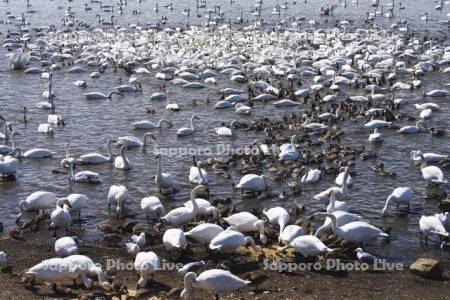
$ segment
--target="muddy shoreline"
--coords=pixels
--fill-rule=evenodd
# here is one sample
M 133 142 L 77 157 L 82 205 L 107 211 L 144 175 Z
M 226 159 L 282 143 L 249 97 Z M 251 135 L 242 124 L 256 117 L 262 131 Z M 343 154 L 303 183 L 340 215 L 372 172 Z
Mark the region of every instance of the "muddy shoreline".
M 271 270 L 264 270 L 264 260 L 269 255 L 261 253 L 257 258 L 250 251 L 242 249 L 239 254 L 233 256 L 233 264 L 229 264 L 229 270 L 238 276 L 253 281 L 252 285 L 235 292 L 224 295 L 220 299 L 273 299 L 281 297 L 285 299 L 343 299 L 347 298 L 360 299 L 448 299 L 450 295 L 449 280 L 450 260 L 439 260 L 445 271 L 441 279 L 425 279 L 412 274 L 409 270 L 409 264 L 405 264 L 405 271 L 329 271 L 325 270 L 309 271 L 278 272 Z M 0 242 L 0 248 L 9 254 L 12 271 L 0 273 L 0 291 L 3 299 L 93 299 L 97 297 L 125 299 L 178 299 L 183 283 L 183 278 L 174 271 L 161 271 L 156 273 L 153 281 L 144 289 L 136 291 L 137 275 L 130 267 L 120 271 L 107 271 L 110 280 L 114 280 L 116 289 L 121 285 L 127 286 L 128 293 L 105 293 L 96 283 L 91 290 L 87 290 L 81 285 L 75 286 L 71 283 L 59 285 L 57 291 L 52 290 L 52 286 L 40 284 L 29 290 L 19 277 L 23 271 L 45 259 L 55 257 L 52 245 L 41 244 L 25 241 L 19 241 L 4 237 Z M 90 257 L 96 262 L 105 266 L 108 259 L 117 260 L 126 264 L 134 260 L 123 248 L 107 247 L 90 244 L 83 247 L 81 253 Z M 176 262 L 183 263 L 203 259 L 208 262 L 207 268 L 214 268 L 219 263 L 213 255 L 208 254 L 199 246 L 185 252 Z M 162 246 L 152 246 L 145 249 L 154 251 L 163 259 L 169 261 L 168 254 Z M 192 299 L 212 299 L 211 295 L 195 290 Z M 290 257 L 287 261 L 306 262 L 300 259 Z M 222 267 L 227 267 L 227 260 L 221 260 Z

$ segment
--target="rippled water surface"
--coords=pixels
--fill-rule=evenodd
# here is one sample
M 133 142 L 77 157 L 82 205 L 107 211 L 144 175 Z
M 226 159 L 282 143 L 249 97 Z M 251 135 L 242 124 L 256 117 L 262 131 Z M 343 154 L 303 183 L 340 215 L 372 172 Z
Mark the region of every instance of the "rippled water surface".
M 169 101 L 179 104 L 183 109 L 179 112 L 165 111 L 165 102 L 150 102 L 149 97 L 162 83 L 152 76 L 141 79 L 144 89 L 143 93 L 129 93 L 123 98 L 114 97 L 110 100 L 87 101 L 82 94 L 87 91 L 107 92 L 119 85 L 119 76 L 126 82 L 129 78 L 123 73 L 106 72 L 98 79 L 91 79 L 88 72 L 81 74 L 69 74 L 64 71 L 53 72 L 53 83 L 57 112 L 65 117 L 67 126 L 56 129 L 54 138 L 37 134 L 38 124 L 46 122 L 48 112 L 35 108 L 35 103 L 43 101 L 42 94 L 48 83 L 39 76 L 7 69 L 6 48 L 0 48 L 0 113 L 8 120 L 21 120 L 21 114 L 16 109 L 26 105 L 29 110 L 29 125 L 18 124 L 14 128 L 21 133 L 16 142 L 23 150 L 38 147 L 51 149 L 57 153 L 53 159 L 21 160 L 17 181 L 0 181 L 0 220 L 11 227 L 18 212 L 17 203 L 36 190 L 50 190 L 61 197 L 73 193 L 82 193 L 90 198 L 89 209 L 83 212 L 84 218 L 82 237 L 94 240 L 100 235 L 95 226 L 108 220 L 107 197 L 109 185 L 116 183 L 126 184 L 131 195 L 127 207 L 130 217 L 144 221 L 144 216 L 139 213 L 141 198 L 157 192 L 154 183 L 156 166 L 151 147 L 144 153 L 139 149 L 130 150 L 128 155 L 133 166 L 131 171 L 119 171 L 109 164 L 78 168 L 100 173 L 105 183 L 99 185 L 69 184 L 66 175 L 52 173 L 64 155 L 64 144 L 69 141 L 71 155 L 78 156 L 93 151 L 107 154 L 106 139 L 129 135 L 141 137 L 144 132 L 133 129 L 131 122 L 147 119 L 156 121 L 163 117 L 171 120 L 174 127 L 154 132 L 159 147 L 210 147 L 215 150 L 218 142 L 234 146 L 247 145 L 257 137 L 264 137 L 259 133 L 238 131 L 237 136 L 231 140 L 217 137 L 213 129 L 225 121 L 254 119 L 264 116 L 280 119 L 287 109 L 275 109 L 272 104 L 256 104 L 252 117 L 242 117 L 229 110 L 213 110 L 213 103 L 219 98 L 217 90 L 226 87 L 247 88 L 243 85 L 231 83 L 226 75 L 219 75 L 217 87 L 200 90 L 188 90 L 169 84 Z M 421 247 L 418 237 L 418 220 L 421 215 L 438 212 L 435 201 L 426 200 L 425 184 L 420 172 L 409 160 L 409 151 L 417 149 L 450 155 L 448 138 L 434 138 L 425 134 L 407 136 L 399 135 L 393 130 L 385 130 L 385 141 L 382 146 L 372 146 L 367 142 L 368 132 L 355 127 L 354 123 L 338 124 L 346 131 L 342 143 L 365 144 L 367 149 L 375 151 L 388 169 L 398 173 L 396 178 L 374 176 L 370 168 L 374 161 L 357 161 L 353 187 L 348 200 L 355 212 L 377 225 L 393 226 L 391 243 L 378 245 L 377 253 L 395 257 L 400 260 L 408 259 L 423 251 L 437 251 L 435 246 Z M 159 2 L 159 14 L 154 11 L 155 1 L 130 1 L 122 15 L 115 12 L 119 24 L 148 24 L 160 20 L 162 15 L 168 16 L 168 24 L 202 24 L 207 14 L 206 9 L 195 10 L 195 1 L 173 1 L 173 10 L 169 11 L 164 7 L 169 1 Z M 270 14 L 277 1 L 263 0 L 262 17 L 272 24 L 283 18 L 305 16 L 307 20 L 316 18 L 324 27 L 344 18 L 355 20 L 355 25 L 362 23 L 367 13 L 375 11 L 368 1 L 348 1 L 345 9 L 341 2 L 326 25 L 319 15 L 318 4 L 328 1 L 299 1 L 294 5 L 290 0 L 287 11 L 282 9 L 280 16 Z M 403 1 L 404 10 L 394 9 L 394 19 L 378 17 L 375 22 L 388 27 L 393 20 L 405 19 L 409 22 L 411 30 L 426 34 L 439 35 L 439 31 L 447 32 L 447 26 L 438 21 L 447 20 L 448 5 L 441 12 L 434 9 L 434 4 L 424 0 Z M 232 171 L 232 180 L 227 180 L 208 170 L 212 188 L 212 199 L 230 197 L 240 204 L 238 208 L 269 207 L 274 204 L 290 207 L 292 199 L 281 201 L 276 198 L 263 200 L 241 200 L 240 193 L 232 190 L 232 181 L 237 182 L 240 177 L 236 170 Z M 410 186 L 416 192 L 410 215 L 398 217 L 390 216 L 381 221 L 379 213 L 388 194 L 397 186 Z M 32 24 L 27 27 L 53 24 L 59 28 L 68 2 L 36 0 L 31 2 L 34 13 L 25 13 L 26 20 Z M 172 201 L 179 202 L 186 201 L 191 188 L 188 179 L 191 156 L 164 157 L 163 170 L 174 175 L 178 191 Z M 318 183 L 305 186 L 297 201 L 307 204 L 308 213 L 325 207 L 311 198 L 334 183 L 334 176 L 326 175 Z M 235 1 L 234 5 L 220 1 L 208 1 L 208 9 L 220 4 L 225 16 L 234 19 L 243 11 L 244 19 L 255 20 L 251 13 L 254 1 Z M 97 12 L 108 20 L 110 13 L 99 12 L 97 4 L 92 4 L 94 10 L 86 12 L 82 0 L 70 3 L 78 21 L 86 21 L 97 27 Z M 449 119 L 448 97 L 432 99 L 442 107 L 431 122 L 435 127 L 448 128 Z M 18 17 L 27 10 L 25 1 L 12 1 L 8 4 L 2 1 L 0 5 L 0 20 L 6 20 L 7 12 Z M 188 126 L 193 113 L 199 115 L 198 130 L 193 137 L 177 139 L 175 133 L 178 127 Z M 422 80 L 427 89 L 444 88 L 449 79 L 447 74 L 441 73 L 427 76 Z M 403 110 L 410 115 L 417 115 L 411 104 L 422 101 L 421 90 L 397 92 L 396 96 L 408 99 L 410 104 Z M 13 24 L 0 24 L 0 39 L 4 39 L 8 29 L 18 30 Z M 83 91 L 71 83 L 80 79 L 88 81 L 88 89 Z M 429 13 L 430 21 L 426 24 L 419 20 L 424 11 Z M 280 192 L 287 184 L 271 183 L 276 192 Z M 151 105 L 157 110 L 155 115 L 148 114 L 144 108 Z M 192 10 L 190 19 L 180 12 L 189 6 Z M 380 6 L 388 7 L 388 1 L 380 1 Z M 133 10 L 141 11 L 140 15 L 132 15 Z M 103 1 L 103 4 L 113 4 L 117 1 Z M 192 100 L 197 100 L 198 106 L 192 106 Z M 118 155 L 118 148 L 113 146 L 113 152 Z M 397 125 L 405 125 L 410 122 L 402 121 Z M 211 104 L 204 103 L 207 98 L 212 100 Z

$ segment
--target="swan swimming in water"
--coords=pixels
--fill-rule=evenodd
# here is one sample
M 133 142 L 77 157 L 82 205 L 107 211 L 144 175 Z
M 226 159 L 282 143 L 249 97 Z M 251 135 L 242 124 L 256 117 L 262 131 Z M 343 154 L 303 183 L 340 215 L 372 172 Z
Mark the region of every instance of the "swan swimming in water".
M 116 157 L 114 161 L 114 165 L 116 169 L 127 170 L 131 170 L 132 168 L 131 164 L 128 159 L 125 152 L 128 148 L 127 146 L 122 146 L 120 150 L 120 155 Z
M 101 164 L 111 162 L 113 161 L 113 157 L 111 148 L 111 144 L 117 141 L 109 138 L 107 141 L 108 156 L 105 156 L 101 154 L 97 153 L 90 153 L 82 155 L 76 161 L 77 163 L 84 164 Z
M 424 157 L 422 153 L 418 153 L 422 161 L 421 166 L 421 170 L 423 178 L 427 181 L 428 184 L 432 183 L 438 185 L 447 183 L 447 180 L 445 180 L 444 175 L 442 171 L 439 167 L 435 166 L 427 166 L 427 162 Z
M 113 92 L 115 91 L 111 92 L 107 95 L 104 94 L 99 92 L 92 92 L 84 94 L 87 100 L 92 100 L 107 99 L 111 99 L 112 97 L 112 95 L 119 95 L 123 97 L 124 95 L 120 92 Z
M 69 173 L 68 177 L 69 181 L 72 181 L 80 183 L 94 183 L 92 184 L 102 183 L 102 181 L 99 174 L 89 171 L 82 171 L 75 174 L 74 175 L 74 170 L 76 165 L 75 163 L 75 159 L 71 158 L 67 162 L 69 166 Z
M 162 124 L 165 123 L 169 126 L 167 127 L 172 127 L 173 125 L 171 122 L 164 119 L 160 119 L 157 124 L 153 123 L 154 122 L 143 120 L 145 121 L 140 121 L 132 123 L 133 127 L 136 129 L 160 129 L 162 128 Z
M 171 174 L 162 172 L 161 163 L 161 156 L 159 153 L 155 158 L 157 161 L 157 172 L 155 178 L 155 184 L 158 188 L 160 193 L 168 191 L 168 192 L 172 192 L 174 188 L 173 185 L 173 177 Z
M 195 115 L 194 114 L 191 118 L 191 126 L 190 128 L 186 127 L 183 127 L 177 130 L 177 136 L 179 136 L 179 137 L 192 135 L 195 131 L 195 127 L 194 120 L 196 120 L 201 119 Z
M 116 142 L 117 145 L 125 146 L 130 147 L 145 147 L 147 144 L 147 138 L 150 137 L 154 140 L 156 140 L 155 136 L 151 133 L 145 133 L 143 137 L 142 142 L 139 138 L 132 136 L 127 136 L 119 137 Z

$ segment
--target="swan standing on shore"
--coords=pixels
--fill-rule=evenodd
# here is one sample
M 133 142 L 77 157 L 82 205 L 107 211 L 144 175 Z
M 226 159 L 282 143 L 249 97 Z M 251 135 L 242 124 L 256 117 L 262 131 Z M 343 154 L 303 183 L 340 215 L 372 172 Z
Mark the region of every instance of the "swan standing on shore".
M 249 232 L 259 232 L 260 236 L 260 239 L 263 244 L 267 244 L 267 238 L 265 234 L 264 227 L 264 221 L 259 219 L 255 216 L 249 212 L 239 212 L 223 219 L 231 226 L 234 226 L 238 230 L 244 233 Z
M 153 276 L 156 271 L 160 270 L 160 261 L 158 255 L 151 251 L 147 252 L 141 252 L 137 254 L 135 259 L 134 266 L 136 271 L 140 277 L 138 281 L 138 287 L 145 287 L 149 279 L 153 279 Z
M 230 227 L 225 230 L 221 232 L 209 242 L 209 249 L 214 250 L 221 252 L 225 252 L 230 253 L 234 252 L 238 248 L 244 246 L 250 246 L 255 250 L 259 250 L 262 248 L 256 245 L 252 237 L 246 236 L 233 227 Z
M 297 237 L 288 243 L 283 247 L 277 249 L 277 251 L 281 252 L 287 249 L 292 248 L 297 252 L 306 257 L 311 257 L 319 255 L 326 253 L 333 253 L 335 250 L 327 247 L 321 240 L 314 236 L 308 235 L 303 235 Z
M 239 289 L 251 283 L 250 281 L 243 280 L 229 272 L 224 270 L 218 269 L 213 269 L 202 272 L 199 276 L 192 272 L 187 273 L 184 278 L 184 289 L 182 290 L 180 298 L 184 300 L 188 300 L 194 288 L 198 288 L 208 292 L 214 295 L 218 300 L 218 295 L 220 294 Z

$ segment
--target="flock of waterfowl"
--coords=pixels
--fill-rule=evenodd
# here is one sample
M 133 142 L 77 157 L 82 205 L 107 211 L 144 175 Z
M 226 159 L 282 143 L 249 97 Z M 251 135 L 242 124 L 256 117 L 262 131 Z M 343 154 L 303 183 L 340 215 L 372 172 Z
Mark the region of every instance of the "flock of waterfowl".
M 381 149 L 390 149 L 384 137 L 387 132 L 401 136 L 408 134 L 447 138 L 446 129 L 433 126 L 433 118 L 440 113 L 450 82 L 431 90 L 426 86 L 428 76 L 441 76 L 446 81 L 450 72 L 450 48 L 442 41 L 416 36 L 409 31 L 407 22 L 401 19 L 386 30 L 372 23 L 378 15 L 369 14 L 364 25 L 353 29 L 348 20 L 337 22 L 335 27 L 316 29 L 317 23 L 300 18 L 284 20 L 267 30 L 262 19 L 252 24 L 240 17 L 231 23 L 217 7 L 207 10 L 206 1 L 197 1 L 197 9 L 206 9 L 207 21 L 203 26 L 167 26 L 165 17 L 158 24 L 118 26 L 113 13 L 125 10 L 128 2 L 120 0 L 112 6 L 93 0 L 85 5 L 85 11 L 96 10 L 112 13 L 110 19 L 97 15 L 99 24 L 91 25 L 78 18 L 78 13 L 68 6 L 61 29 L 52 26 L 29 27 L 32 17 L 7 14 L 7 24 L 15 25 L 2 34 L 4 48 L 9 51 L 9 72 L 24 72 L 31 81 L 39 76 L 49 84 L 41 96 L 46 100 L 20 108 L 20 112 L 2 113 L 3 131 L 0 135 L 0 173 L 4 181 L 20 178 L 22 160 L 42 160 L 42 172 L 66 173 L 68 181 L 83 184 L 100 184 L 105 175 L 88 170 L 90 165 L 110 164 L 117 170 L 133 172 L 134 148 L 139 147 L 152 155 L 156 163 L 156 173 L 150 185 L 160 192 L 142 198 L 139 213 L 146 217 L 148 225 L 134 223 L 133 235 L 128 237 L 112 226 L 103 225 L 104 241 L 121 247 L 135 257 L 134 267 L 139 276 L 138 286 L 146 286 L 160 268 L 160 259 L 149 244 L 150 231 L 159 236 L 171 259 L 175 261 L 191 243 L 204 245 L 208 253 L 236 253 L 240 247 L 248 246 L 259 252 L 280 243 L 279 254 L 290 248 L 304 257 L 327 255 L 338 256 L 347 251 L 360 260 L 374 256 L 357 247 L 377 239 L 389 240 L 390 231 L 372 224 L 353 211 L 349 197 L 353 183 L 359 181 L 354 166 L 363 160 L 376 159 L 376 151 L 368 151 L 364 146 L 342 142 L 345 125 L 367 134 L 368 141 Z M 48 120 L 39 124 L 34 132 L 59 138 L 58 131 L 70 124 L 70 112 L 58 108 L 64 105 L 64 96 L 54 94 L 55 74 L 70 73 L 75 85 L 87 101 L 133 101 L 133 95 L 154 87 L 146 86 L 145 79 L 154 78 L 161 84 L 149 97 L 147 107 L 143 107 L 150 118 L 131 122 L 130 127 L 147 133 L 107 138 L 107 155 L 96 152 L 74 155 L 69 142 L 64 149 L 51 150 L 44 148 L 23 149 L 17 139 L 37 110 L 48 110 Z M 101 269 L 88 257 L 78 254 L 83 244 L 80 238 L 70 236 L 71 227 L 82 226 L 83 211 L 94 205 L 86 195 L 74 193 L 60 198 L 55 191 L 41 189 L 17 201 L 17 221 L 7 236 L 15 239 L 31 228 L 38 230 L 49 227 L 54 230 L 56 258 L 45 260 L 23 273 L 23 280 L 29 286 L 41 281 L 54 283 L 81 278 L 87 289 L 94 284 L 89 277 L 97 276 L 99 285 L 106 290 L 112 290 L 112 284 Z M 180 205 L 170 204 L 170 196 L 179 192 L 173 175 L 162 170 L 172 158 L 147 147 L 159 143 L 154 131 L 168 131 L 174 124 L 178 111 L 206 104 L 210 110 L 219 110 L 236 118 L 229 124 L 207 124 L 194 112 L 173 137 L 179 146 L 209 128 L 224 140 L 253 132 L 265 135 L 242 147 L 248 151 L 194 159 L 187 178 L 192 187 L 190 198 Z M 217 295 L 251 284 L 225 270 L 220 261 L 216 266 L 197 275 L 196 271 L 214 266 L 214 261 L 190 263 L 179 271 L 184 277 L 184 289 L 179 297 L 187 300 L 197 287 Z M 427 185 L 437 192 L 441 204 L 446 202 L 446 177 L 442 169 L 449 166 L 448 155 L 417 150 L 402 157 L 418 166 L 424 180 L 416 185 Z M 232 200 L 208 201 L 216 186 L 210 179 L 211 172 L 230 181 L 229 190 L 241 190 L 243 198 L 270 199 L 295 199 L 290 207 L 276 206 L 262 210 L 238 211 Z M 444 204 L 437 206 L 435 214 L 421 216 L 418 230 L 426 242 L 436 235 L 442 248 L 449 242 L 450 217 Z M 126 219 L 131 198 L 127 189 L 134 183 L 130 182 L 105 187 L 99 195 L 112 218 Z M 389 206 L 405 206 L 408 210 L 415 200 L 414 186 L 401 186 L 388 193 L 379 218 L 389 215 Z M 329 188 L 309 199 L 302 199 L 301 188 L 323 180 L 325 175 L 335 175 L 336 179 Z M 179 88 L 190 94 L 203 90 L 217 90 L 217 100 L 209 97 L 188 103 L 172 96 L 171 89 Z M 95 91 L 96 79 L 115 73 L 120 83 L 106 92 Z M 323 211 L 311 213 L 308 221 L 297 220 L 309 200 L 323 203 Z M 251 118 L 262 107 L 285 111 L 282 120 L 268 116 Z M 408 175 L 386 171 L 382 162 L 372 166 L 377 175 L 395 178 Z M 418 99 L 397 97 L 401 91 L 420 91 Z M 159 109 L 170 111 L 167 117 L 152 121 L 152 116 Z M 392 1 L 386 17 L 405 7 Z M 272 14 L 279 14 L 287 6 L 300 4 L 287 2 L 274 8 Z M 331 15 L 337 6 L 323 6 L 319 12 L 323 15 Z M 60 167 L 49 166 L 44 161 L 52 157 L 60 158 Z M 0 267 L 8 264 L 8 255 L 0 251 Z M 257 0 L 253 16 L 261 15 L 262 0 Z M 313 219 L 325 221 L 316 231 L 312 225 Z M 282 186 L 283 192 L 278 194 L 270 190 L 273 185 Z M 235 171 L 241 177 L 235 184 L 231 178 Z M 345 241 L 344 248 L 336 246 L 336 239 Z M 170 2 L 164 9 L 176 9 Z M 34 7 L 28 0 L 27 6 L 30 12 Z M 408 113 L 412 106 L 416 111 L 414 115 Z M 372 1 L 377 11 L 379 1 Z

